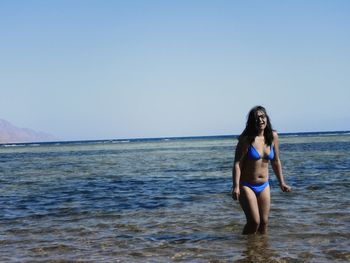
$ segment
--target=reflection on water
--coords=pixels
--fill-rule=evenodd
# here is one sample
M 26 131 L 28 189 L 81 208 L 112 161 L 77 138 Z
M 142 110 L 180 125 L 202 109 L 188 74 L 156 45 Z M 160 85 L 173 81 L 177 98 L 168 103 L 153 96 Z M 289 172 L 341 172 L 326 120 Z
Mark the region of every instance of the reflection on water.
M 280 192 L 275 176 L 271 176 L 272 201 L 269 234 L 265 236 L 242 236 L 241 232 L 246 220 L 239 206 L 230 196 L 232 161 L 235 143 L 231 139 L 179 140 L 156 142 L 136 142 L 68 145 L 64 144 L 14 147 L 0 147 L 0 206 L 0 262 L 46 261 L 126 262 L 350 262 L 349 206 L 350 166 L 350 135 L 281 138 L 281 149 L 285 175 L 295 191 L 287 194 Z
M 250 235 L 252 236 L 247 236 L 244 241 L 245 241 L 245 249 L 242 254 L 244 258 L 240 259 L 236 261 L 237 263 L 258 262 L 273 262 L 273 260 L 275 260 L 277 255 L 276 252 L 271 249 L 267 235 Z

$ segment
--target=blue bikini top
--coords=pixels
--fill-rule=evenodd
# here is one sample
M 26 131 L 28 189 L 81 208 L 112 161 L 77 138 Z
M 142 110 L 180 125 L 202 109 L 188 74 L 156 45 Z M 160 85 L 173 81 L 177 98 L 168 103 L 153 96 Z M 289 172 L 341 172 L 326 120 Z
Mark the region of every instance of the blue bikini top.
M 258 152 L 252 144 L 249 146 L 248 153 L 248 158 L 254 160 L 260 160 L 262 158 Z M 269 160 L 273 160 L 274 158 L 274 148 L 271 144 L 270 149 L 270 154 L 263 159 Z

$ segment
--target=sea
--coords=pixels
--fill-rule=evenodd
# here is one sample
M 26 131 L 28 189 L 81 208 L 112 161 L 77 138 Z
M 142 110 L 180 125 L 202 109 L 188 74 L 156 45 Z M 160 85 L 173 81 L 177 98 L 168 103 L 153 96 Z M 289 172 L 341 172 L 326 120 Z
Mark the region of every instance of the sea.
M 350 132 L 325 132 L 319 133 L 297 133 L 280 135 L 281 160 L 286 181 L 294 190 L 290 193 L 283 193 L 279 188 L 277 180 L 270 167 L 270 179 L 272 200 L 268 235 L 242 235 L 245 217 L 238 203 L 232 199 L 230 193 L 232 182 L 231 176 L 233 156 L 237 141 L 237 136 L 225 136 L 65 142 L 0 145 L 0 262 L 318 262 L 350 262 Z

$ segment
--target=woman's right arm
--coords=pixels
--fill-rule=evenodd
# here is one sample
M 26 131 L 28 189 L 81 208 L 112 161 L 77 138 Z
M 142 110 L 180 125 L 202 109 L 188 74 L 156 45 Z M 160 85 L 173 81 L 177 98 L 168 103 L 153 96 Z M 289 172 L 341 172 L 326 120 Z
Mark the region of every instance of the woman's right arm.
M 242 139 L 240 139 L 236 147 L 235 156 L 233 164 L 232 173 L 232 183 L 233 181 L 232 190 L 232 198 L 235 200 L 239 200 L 240 191 L 240 187 L 241 167 L 241 163 L 243 159 L 244 155 L 244 143 Z

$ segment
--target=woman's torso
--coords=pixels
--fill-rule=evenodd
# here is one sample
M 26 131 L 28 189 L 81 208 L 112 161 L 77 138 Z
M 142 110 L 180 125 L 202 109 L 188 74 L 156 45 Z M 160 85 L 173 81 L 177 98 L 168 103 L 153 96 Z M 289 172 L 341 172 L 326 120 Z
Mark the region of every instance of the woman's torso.
M 242 163 L 241 170 L 241 181 L 253 184 L 260 184 L 268 181 L 268 164 L 270 159 L 271 161 L 274 157 L 274 150 L 272 145 L 270 146 L 266 145 L 264 140 L 260 138 L 256 138 L 251 144 L 247 144 L 246 154 Z

